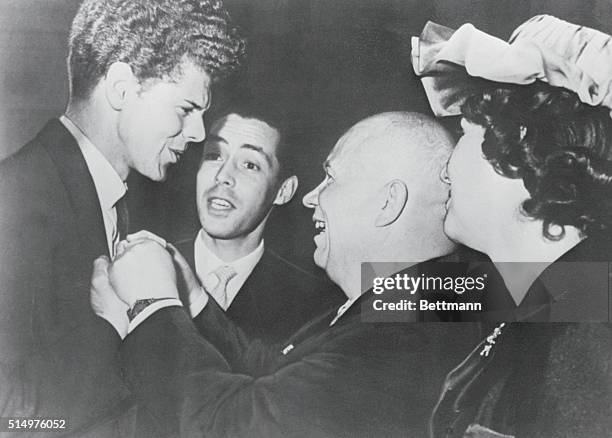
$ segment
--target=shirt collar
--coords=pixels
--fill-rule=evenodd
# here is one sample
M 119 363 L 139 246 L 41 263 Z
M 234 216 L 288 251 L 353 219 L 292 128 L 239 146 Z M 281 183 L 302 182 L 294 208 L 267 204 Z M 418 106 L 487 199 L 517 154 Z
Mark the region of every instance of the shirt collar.
M 250 274 L 261 258 L 264 251 L 264 243 L 263 239 L 255 250 L 239 259 L 229 262 L 225 262 L 218 257 L 208 248 L 204 242 L 203 235 L 204 231 L 201 229 L 196 237 L 195 246 L 196 259 L 201 263 L 202 275 L 206 275 L 223 265 L 228 265 L 233 267 L 237 273 L 236 277 L 230 281 L 233 283 L 238 283 L 242 284 Z
M 338 321 L 338 319 L 344 315 L 360 297 L 361 296 L 356 296 L 358 297 L 353 297 L 348 299 L 338 310 L 336 315 L 329 325 L 332 326 Z
M 128 188 L 112 166 L 100 151 L 87 137 L 76 124 L 69 119 L 66 115 L 61 115 L 60 120 L 76 140 L 84 158 L 94 183 L 101 207 L 105 210 L 109 210 L 113 208 L 118 200 L 124 196 Z

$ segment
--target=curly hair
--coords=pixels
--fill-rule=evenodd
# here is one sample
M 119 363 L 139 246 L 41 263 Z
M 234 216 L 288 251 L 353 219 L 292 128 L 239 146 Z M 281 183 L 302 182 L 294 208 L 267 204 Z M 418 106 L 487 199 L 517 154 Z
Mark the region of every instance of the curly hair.
M 180 75 L 179 69 L 185 57 L 208 73 L 214 81 L 226 76 L 237 69 L 245 52 L 245 43 L 234 26 L 221 0 L 85 0 L 81 5 L 72 23 L 69 39 L 68 65 L 71 97 L 86 98 L 113 62 L 127 62 L 140 82 L 148 79 L 175 78 Z
M 577 228 L 585 236 L 612 228 L 612 120 L 608 108 L 591 106 L 581 102 L 575 93 L 540 82 L 528 86 L 497 84 L 490 89 L 470 96 L 463 105 L 462 112 L 465 119 L 486 128 L 482 149 L 484 156 L 502 176 L 521 179 L 530 196 L 521 206 L 523 214 L 543 221 L 543 235 L 550 240 L 560 240 L 565 234 L 564 226 L 569 225 Z M 560 233 L 550 233 L 553 226 L 561 226 Z

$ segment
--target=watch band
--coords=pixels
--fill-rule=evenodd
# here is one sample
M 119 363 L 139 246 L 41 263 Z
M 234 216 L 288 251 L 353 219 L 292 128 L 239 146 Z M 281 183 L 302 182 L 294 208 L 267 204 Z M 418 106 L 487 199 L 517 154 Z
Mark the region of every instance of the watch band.
M 140 313 L 147 307 L 152 304 L 156 302 L 166 300 L 175 299 L 171 297 L 166 297 L 164 298 L 157 298 L 141 299 L 137 300 L 131 308 L 127 310 L 127 315 L 130 322 L 132 322 L 135 317 Z

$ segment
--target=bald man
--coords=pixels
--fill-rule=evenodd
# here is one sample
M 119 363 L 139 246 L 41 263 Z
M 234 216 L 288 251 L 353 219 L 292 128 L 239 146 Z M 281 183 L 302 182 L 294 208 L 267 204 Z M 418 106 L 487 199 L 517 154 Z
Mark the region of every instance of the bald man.
M 454 142 L 450 135 L 435 121 L 422 115 L 413 113 L 394 112 L 380 114 L 366 119 L 353 126 L 337 143 L 324 163 L 325 177 L 321 184 L 303 198 L 304 206 L 314 209 L 313 219 L 316 228 L 314 260 L 345 293 L 349 299 L 356 299 L 361 293 L 360 262 L 388 262 L 394 271 L 399 271 L 397 262 L 424 261 L 451 253 L 456 247 L 443 233 L 444 205 L 448 198 L 448 188 L 439 183 L 439 168 L 447 161 Z
M 443 373 L 453 365 L 457 357 L 434 356 L 433 349 L 444 337 L 432 335 L 432 328 L 423 324 L 364 323 L 360 301 L 370 293 L 360 295 L 359 266 L 363 260 L 406 260 L 421 261 L 449 253 L 454 247 L 441 230 L 447 191 L 438 176 L 451 151 L 453 140 L 436 121 L 415 113 L 383 113 L 356 124 L 336 144 L 325 163 L 326 179 L 303 199 L 306 206 L 314 210 L 313 220 L 317 228 L 315 260 L 345 292 L 348 303 L 309 322 L 284 344 L 264 345 L 247 341 L 246 335 L 230 322 L 212 298 L 193 322 L 180 305 L 171 255 L 159 243 L 144 239 L 131 242 L 125 251 L 110 267 L 102 259 L 96 264 L 93 294 L 115 293 L 136 312 L 123 347 L 125 367 L 132 390 L 157 420 L 162 435 L 180 434 L 187 437 L 321 437 L 424 436 L 427 416 L 435 401 Z M 174 259 L 188 285 L 194 280 L 184 260 L 171 248 Z

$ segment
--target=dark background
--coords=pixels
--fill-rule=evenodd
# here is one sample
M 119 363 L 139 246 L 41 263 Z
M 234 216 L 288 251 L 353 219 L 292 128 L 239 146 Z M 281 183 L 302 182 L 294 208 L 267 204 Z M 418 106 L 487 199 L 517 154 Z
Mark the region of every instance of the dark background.
M 226 0 L 227 6 L 248 40 L 248 63 L 240 82 L 254 94 L 274 100 L 287 111 L 291 124 L 290 141 L 299 167 L 300 189 L 290 206 L 274 210 L 266 231 L 266 244 L 296 263 L 312 270 L 313 227 L 310 221 L 311 213 L 301 206 L 301 197 L 322 179 L 321 163 L 339 136 L 350 126 L 364 117 L 383 111 L 402 110 L 428 111 L 425 99 L 409 65 L 409 41 L 411 35 L 418 35 L 428 19 L 454 28 L 468 21 L 490 33 L 505 38 L 523 21 L 536 14 L 545 13 L 612 33 L 612 0 L 442 0 L 428 1 L 404 0 Z M 79 4 L 79 0 L 0 0 L 0 160 L 34 137 L 47 119 L 61 115 L 67 101 L 66 44 L 70 22 Z M 194 146 L 164 184 L 151 183 L 133 174 L 129 179 L 132 229 L 148 228 L 171 239 L 183 237 L 195 231 L 198 225 L 195 207 L 195 172 L 198 162 L 198 146 Z M 226 90 L 220 89 L 214 94 L 215 103 L 225 100 Z M 236 90 L 239 84 L 231 83 L 225 89 Z M 214 108 L 206 121 L 214 117 Z

